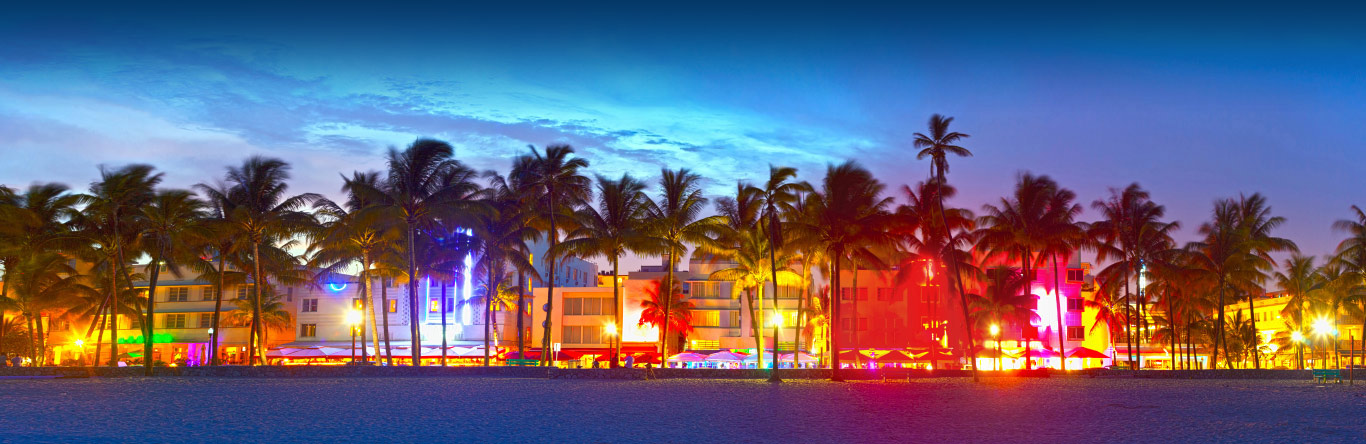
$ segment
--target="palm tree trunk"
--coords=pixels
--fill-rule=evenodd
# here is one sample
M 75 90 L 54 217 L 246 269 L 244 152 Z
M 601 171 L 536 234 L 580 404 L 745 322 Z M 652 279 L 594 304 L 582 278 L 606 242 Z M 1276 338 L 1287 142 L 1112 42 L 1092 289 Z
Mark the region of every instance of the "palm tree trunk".
M 416 229 L 413 221 L 409 220 L 407 225 L 408 259 L 407 267 L 408 277 L 408 292 L 410 319 L 410 337 L 411 365 L 415 367 L 420 366 L 421 338 L 419 323 L 418 299 L 417 292 L 416 260 L 415 243 Z
M 829 353 L 831 365 L 831 382 L 844 382 L 840 372 L 840 362 L 838 342 L 839 332 L 837 331 L 842 320 L 840 310 L 841 300 L 840 258 L 844 252 L 837 250 L 833 252 L 831 277 L 832 285 L 830 300 L 830 308 L 831 316 L 828 323 L 829 338 L 828 342 L 830 349 Z
M 373 331 L 372 340 L 375 351 L 376 364 L 381 361 L 380 337 L 382 333 L 378 326 L 379 310 L 383 309 L 387 311 L 387 307 L 377 307 L 373 302 L 373 289 L 371 285 L 371 278 L 368 273 L 370 265 L 370 262 L 367 257 L 364 261 L 363 269 L 360 274 L 360 285 L 366 301 L 370 308 L 370 326 Z
M 388 314 L 389 314 L 389 303 L 387 297 L 387 293 L 388 283 L 385 277 L 380 276 L 381 292 L 381 302 L 383 306 L 381 313 L 382 313 L 384 327 L 383 331 L 384 335 L 384 354 L 387 365 L 392 367 L 394 365 L 393 361 L 391 339 L 390 326 Z
M 110 345 L 111 353 L 109 364 L 110 367 L 117 367 L 118 352 L 117 337 L 117 312 L 115 309 L 118 303 L 118 296 L 117 273 L 115 264 L 117 260 L 115 255 L 110 255 L 110 279 L 109 296 L 107 297 L 109 314 L 109 322 L 111 341 Z M 34 331 L 30 327 L 30 334 Z
M 1217 369 L 1217 357 L 1221 343 L 1222 345 L 1225 364 L 1227 368 L 1232 368 L 1232 362 L 1229 357 L 1224 325 L 1224 313 L 1225 309 L 1224 298 L 1224 291 L 1225 279 L 1222 274 L 1218 280 L 1218 299 L 1216 308 L 1217 312 L 1217 329 L 1215 347 L 1215 360 L 1216 364 L 1211 367 Z
M 667 334 L 669 326 L 672 291 L 674 260 L 674 255 L 671 247 L 665 262 L 666 268 L 666 275 L 664 284 L 660 289 L 664 289 L 662 297 L 663 307 L 663 324 L 659 330 L 660 354 L 662 362 L 668 358 L 667 351 Z
M 802 337 L 802 332 L 806 324 L 805 302 L 807 297 L 809 297 L 809 281 L 808 277 L 809 267 L 808 261 L 804 257 L 802 260 L 802 278 L 801 282 L 802 288 L 800 292 L 797 304 L 796 324 L 794 330 L 794 343 L 792 360 L 794 369 L 800 368 L 799 355 L 803 348 Z
M 1051 255 L 1053 264 L 1055 304 L 1058 326 L 1058 336 L 1060 368 L 1063 372 L 1066 372 L 1066 350 L 1065 346 L 1066 326 L 1061 310 L 1061 291 L 1058 262 L 1056 253 Z
M 492 255 L 486 252 L 486 270 L 488 275 L 486 283 L 485 308 L 484 313 L 485 317 L 484 336 L 484 367 L 490 366 L 490 356 L 491 348 L 497 344 L 490 340 L 490 333 L 494 317 L 492 313 L 493 301 L 497 294 L 497 284 L 494 282 L 495 278 L 494 265 L 492 262 Z
M 38 341 L 38 335 L 34 333 L 36 332 L 34 316 L 31 311 L 29 311 L 24 313 L 28 325 L 30 357 L 35 365 L 39 362 L 37 358 L 38 350 L 37 339 Z
M 754 309 L 755 289 L 750 289 L 746 291 L 746 303 L 747 309 L 750 315 L 750 325 L 751 335 L 755 342 L 756 346 L 757 359 L 756 363 L 761 369 L 763 359 L 762 354 L 764 346 L 764 341 L 761 323 L 758 317 L 760 314 Z
M 851 332 L 851 340 L 854 352 L 854 359 L 857 367 L 862 368 L 862 362 L 859 346 L 859 335 L 860 327 L 859 322 L 858 299 L 858 273 L 860 268 L 856 259 L 851 254 L 850 261 L 852 266 L 851 285 L 851 304 L 852 308 L 850 328 Z
M 371 318 L 369 309 L 373 304 L 370 303 L 368 296 L 363 285 L 359 287 L 360 293 L 360 313 L 361 317 L 360 322 L 360 350 L 362 363 L 368 363 L 368 351 L 366 348 L 366 343 L 368 340 L 368 331 L 366 322 L 366 318 Z
M 439 305 L 441 312 L 441 348 L 441 367 L 447 367 L 447 339 L 448 335 L 447 328 L 448 321 L 447 316 L 448 307 L 447 302 L 448 298 L 447 293 L 447 282 L 443 279 L 440 285 L 440 296 L 441 300 Z M 486 353 L 487 355 L 487 346 Z
M 211 365 L 216 366 L 221 364 L 219 354 L 221 329 L 220 326 L 220 317 L 223 298 L 224 284 L 226 278 L 225 261 L 225 257 L 226 253 L 221 249 L 218 253 L 218 272 L 219 276 L 218 280 L 215 284 L 216 289 L 215 294 L 215 303 L 212 318 L 211 348 L 210 352 L 211 360 Z
M 525 359 L 524 336 L 524 320 L 523 311 L 525 306 L 524 301 L 524 297 L 526 288 L 524 286 L 527 282 L 523 272 L 519 271 L 517 288 L 518 288 L 517 308 L 515 311 L 517 318 L 517 339 L 518 355 L 519 359 Z
M 1128 363 L 1129 369 L 1137 369 L 1135 362 L 1134 355 L 1135 351 L 1133 343 L 1133 326 L 1135 322 L 1132 309 L 1132 298 L 1128 286 L 1128 277 L 1126 276 L 1123 281 L 1124 285 L 1124 293 L 1125 325 L 1124 329 L 1127 352 Z
M 619 272 L 619 258 L 611 257 L 613 275 L 612 276 L 614 296 L 613 315 L 616 341 L 615 348 L 612 353 L 611 368 L 618 368 L 621 348 L 623 341 L 622 333 L 623 329 L 622 323 L 623 319 L 621 310 L 622 304 L 618 278 Z
M 544 310 L 546 316 L 543 325 L 543 333 L 540 357 L 540 365 L 549 366 L 553 361 L 551 354 L 552 316 L 555 297 L 554 293 L 555 285 L 555 261 L 552 253 L 556 248 L 558 241 L 556 219 L 556 203 L 554 199 L 555 191 L 553 186 L 549 186 L 546 193 L 549 198 L 549 228 L 548 237 L 549 245 L 544 260 L 548 268 L 547 299 Z
M 1173 294 L 1168 293 L 1166 298 L 1167 300 L 1167 306 L 1166 313 L 1170 331 L 1172 336 L 1170 341 L 1173 359 L 1175 359 L 1178 355 L 1177 343 L 1179 339 L 1179 331 L 1176 324 L 1176 317 L 1172 305 Z M 1178 369 L 1175 361 L 1170 363 L 1170 369 Z
M 1031 273 L 1032 253 L 1029 249 L 1025 249 L 1022 255 L 1022 274 L 1025 279 L 1025 284 L 1022 296 L 1028 295 L 1032 288 L 1032 284 L 1036 279 L 1036 273 Z M 1029 355 L 1029 347 L 1031 339 L 1037 339 L 1037 327 L 1034 331 L 1034 338 L 1030 338 L 1028 334 L 1023 334 L 1026 343 L 1025 364 L 1025 370 L 1032 370 L 1032 359 Z M 1026 319 L 1022 328 L 1022 333 L 1027 333 L 1026 329 L 1030 327 L 1029 320 Z M 1033 309 L 1037 310 L 1037 302 L 1033 302 Z M 966 327 L 971 324 L 965 324 Z
M 1255 369 L 1260 369 L 1260 354 L 1258 349 L 1260 340 L 1257 335 L 1254 293 L 1248 291 L 1249 312 L 1251 325 L 1253 332 L 1253 337 L 1252 344 L 1250 344 L 1252 359 L 1253 360 Z
M 150 265 L 152 268 L 149 278 L 149 283 L 147 297 L 147 310 L 144 325 L 144 359 L 148 364 L 144 366 L 145 376 L 153 376 L 153 368 L 150 359 L 153 355 L 153 338 L 155 314 L 156 291 L 161 267 L 160 263 L 165 254 L 166 247 L 163 243 L 159 248 L 156 256 L 152 258 Z
M 262 277 L 261 270 L 260 249 L 259 251 L 260 241 L 253 241 L 253 286 L 254 300 L 252 304 L 252 332 L 251 350 L 249 353 L 249 365 L 256 365 L 257 352 L 261 346 L 262 340 L 261 310 L 262 294 L 265 281 Z M 264 358 L 262 355 L 261 360 L 264 365 Z

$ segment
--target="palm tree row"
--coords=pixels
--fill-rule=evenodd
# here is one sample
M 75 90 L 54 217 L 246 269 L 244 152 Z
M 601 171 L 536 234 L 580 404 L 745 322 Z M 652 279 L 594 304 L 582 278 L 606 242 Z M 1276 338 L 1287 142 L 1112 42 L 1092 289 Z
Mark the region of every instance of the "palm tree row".
M 251 290 L 235 314 L 250 330 L 248 363 L 263 362 L 268 331 L 284 323 L 275 289 L 302 284 L 322 285 L 352 275 L 360 281 L 361 337 L 390 355 L 388 283 L 404 285 L 412 344 L 420 344 L 418 285 L 429 278 L 440 288 L 443 345 L 446 338 L 447 287 L 474 286 L 477 296 L 461 305 L 474 308 L 484 326 L 485 366 L 500 335 L 496 311 L 515 316 L 517 351 L 550 350 L 552 321 L 545 315 L 541 347 L 527 347 L 525 319 L 537 319 L 525 300 L 532 285 L 554 294 L 557 270 L 566 257 L 606 260 L 616 277 L 623 257 L 663 256 L 666 276 L 646 301 L 645 323 L 657 328 L 660 354 L 670 354 L 669 341 L 688 331 L 689 306 L 675 276 L 677 263 L 692 250 L 696 258 L 730 263 L 709 278 L 732 281 L 734 296 L 743 299 L 757 351 L 772 344 L 771 367 L 776 369 L 781 320 L 778 297 L 785 294 L 797 297 L 793 344 L 823 344 L 835 379 L 840 379 L 840 350 L 858 347 L 858 270 L 886 270 L 897 287 L 933 281 L 932 319 L 915 342 L 975 354 L 980 331 L 990 324 L 1016 327 L 1024 340 L 1054 338 L 1043 345 L 1067 353 L 1061 265 L 1090 250 L 1101 264 L 1095 295 L 1084 304 L 1128 344 L 1129 362 L 1136 362 L 1140 344 L 1158 342 L 1191 356 L 1195 344 L 1211 344 L 1231 366 L 1231 346 L 1245 338 L 1224 319 L 1224 307 L 1235 300 L 1253 301 L 1273 278 L 1295 298 L 1294 324 L 1303 324 L 1303 310 L 1359 310 L 1366 265 L 1366 215 L 1336 225 L 1351 235 L 1325 268 L 1297 256 L 1278 274 L 1271 254 L 1297 251 L 1294 243 L 1272 233 L 1284 222 L 1259 194 L 1218 201 L 1195 241 L 1179 247 L 1173 236 L 1179 225 L 1135 183 L 1091 204 L 1101 219 L 1083 223 L 1076 194 L 1047 176 L 1021 173 L 1012 193 L 974 212 L 946 205 L 957 193 L 948 180 L 949 156 L 972 156 L 961 144 L 969 135 L 949 130 L 952 118 L 935 115 L 913 142 L 918 157 L 931 160 L 926 180 L 900 188 L 901 203 L 870 171 L 853 161 L 830 165 L 816 184 L 799 180 L 797 169 L 772 165 L 764 182 L 737 182 L 734 194 L 710 198 L 703 193 L 703 178 L 687 169 L 663 170 L 654 194 L 648 182 L 629 176 L 588 178 L 589 162 L 565 144 L 516 156 L 508 173 L 478 172 L 457 160 L 451 144 L 426 138 L 387 153 L 387 171 L 354 172 L 342 178 L 342 201 L 289 192 L 290 166 L 277 159 L 254 157 L 191 190 L 160 188 L 161 176 L 148 164 L 105 169 L 84 194 L 58 184 L 37 184 L 20 191 L 0 187 L 0 263 L 5 267 L 4 314 L 24 318 L 31 356 L 43 357 L 42 316 L 63 316 L 120 337 L 114 315 L 141 319 L 145 357 L 151 359 L 156 287 L 164 274 L 192 272 L 216 287 L 210 360 L 217 363 L 223 287 L 247 284 Z M 1056 325 L 1039 325 L 1035 282 L 1054 300 Z M 622 337 L 622 288 L 613 278 L 614 336 Z M 549 245 L 540 258 L 531 255 L 533 242 Z M 91 265 L 87 271 L 67 266 L 69 258 Z M 1260 366 L 1256 344 L 1242 348 Z M 117 363 L 117 344 L 110 344 L 109 364 Z M 413 346 L 411 363 L 420 365 L 420 347 Z M 813 291 L 819 275 L 829 290 Z M 371 304 L 378 279 L 380 307 Z M 1333 297 L 1323 296 L 1333 273 Z M 952 335 L 962 338 L 960 345 L 943 342 Z M 610 364 L 618 366 L 619 341 Z M 553 312 L 553 296 L 541 310 Z M 543 366 L 554 358 L 542 352 Z M 132 286 L 147 281 L 146 292 Z M 0 317 L 0 327 L 16 322 Z

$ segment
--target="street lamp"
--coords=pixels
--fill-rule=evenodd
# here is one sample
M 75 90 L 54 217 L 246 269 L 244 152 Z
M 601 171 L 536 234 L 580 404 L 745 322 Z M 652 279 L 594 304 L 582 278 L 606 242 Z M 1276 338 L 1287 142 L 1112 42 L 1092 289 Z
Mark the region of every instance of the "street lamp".
M 347 311 L 345 317 L 345 322 L 350 328 L 352 346 L 351 349 L 351 361 L 354 365 L 356 361 L 356 355 L 355 351 L 356 343 L 356 328 L 361 322 L 361 313 L 359 310 L 352 308 Z
M 772 335 L 774 344 L 772 354 L 770 376 L 768 382 L 782 382 L 777 373 L 778 367 L 778 360 L 779 328 L 783 323 L 779 310 L 774 309 L 770 322 L 773 328 L 773 333 Z M 760 354 L 763 351 L 759 350 Z
M 614 322 L 609 321 L 604 325 L 607 330 L 609 351 L 608 352 L 611 358 L 609 362 L 609 367 L 614 368 L 618 367 L 617 352 L 615 344 L 616 334 L 616 326 Z
M 1003 358 L 999 336 L 1000 328 L 997 324 L 990 324 L 989 331 L 995 343 L 998 357 L 997 360 L 997 371 L 1003 370 Z

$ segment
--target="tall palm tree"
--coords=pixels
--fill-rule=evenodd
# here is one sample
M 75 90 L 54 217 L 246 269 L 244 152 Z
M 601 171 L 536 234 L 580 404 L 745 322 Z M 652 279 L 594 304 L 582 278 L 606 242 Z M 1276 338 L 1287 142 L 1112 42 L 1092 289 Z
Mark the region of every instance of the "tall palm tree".
M 946 175 L 949 169 L 947 158 L 950 154 L 961 157 L 972 157 L 971 151 L 957 144 L 970 137 L 966 134 L 948 130 L 954 117 L 946 117 L 939 114 L 935 114 L 930 117 L 928 124 L 929 134 L 915 133 L 913 146 L 921 150 L 917 154 L 917 159 L 931 158 L 930 179 L 941 185 L 947 185 Z M 968 303 L 960 271 L 957 267 L 957 261 L 948 261 L 950 273 L 955 277 L 953 283 L 960 297 L 964 324 L 969 323 Z M 937 194 L 941 226 L 947 230 L 950 226 L 945 219 L 945 211 L 942 194 Z M 975 348 L 971 328 L 965 328 L 967 345 L 963 348 L 971 354 Z M 974 365 L 973 372 L 974 381 L 978 380 Z M 945 234 L 946 239 L 951 235 Z
M 668 241 L 651 233 L 644 219 L 648 209 L 644 183 L 627 174 L 617 181 L 598 176 L 598 208 L 586 206 L 575 213 L 575 227 L 550 255 L 573 254 L 582 257 L 603 256 L 611 264 L 614 296 L 613 303 L 616 338 L 622 338 L 622 304 L 618 276 L 620 259 L 628 253 L 643 255 L 661 254 L 669 249 Z M 612 351 L 611 367 L 617 367 L 622 340 L 617 340 L 617 349 Z
M 491 186 L 483 193 L 487 208 L 476 219 L 473 226 L 474 237 L 481 247 L 483 267 L 487 277 L 484 284 L 487 294 L 498 295 L 498 289 L 505 287 L 506 271 L 510 267 L 518 272 L 535 274 L 535 270 L 524 252 L 528 249 L 527 242 L 533 241 L 539 237 L 539 233 L 530 223 L 532 209 L 524 203 L 523 197 L 503 178 L 492 172 L 488 172 L 484 175 L 489 178 Z M 485 297 L 484 366 L 490 365 L 490 329 L 494 321 L 492 314 L 496 297 Z M 516 313 L 521 319 L 521 308 L 509 312 Z
M 1323 287 L 1324 281 L 1319 269 L 1314 262 L 1314 257 L 1310 256 L 1293 255 L 1282 263 L 1283 272 L 1279 271 L 1274 273 L 1273 277 L 1278 287 L 1284 290 L 1289 298 L 1281 312 L 1282 317 L 1292 329 L 1303 335 L 1305 326 L 1304 307 L 1310 303 L 1310 297 Z M 1299 369 L 1303 369 L 1303 360 L 1297 360 Z
M 212 282 L 214 286 L 214 310 L 211 317 L 211 330 L 209 343 L 210 365 L 220 365 L 220 346 L 222 310 L 224 291 L 231 275 L 234 279 L 233 283 L 246 283 L 241 271 L 228 271 L 229 257 L 239 255 L 243 244 L 236 234 L 235 227 L 228 218 L 237 204 L 229 199 L 230 187 L 222 182 L 212 185 L 201 183 L 193 187 L 207 197 L 207 213 L 203 221 L 208 237 L 201 247 L 208 259 L 192 263 L 200 273 L 200 279 Z
M 419 139 L 401 151 L 391 148 L 387 156 L 388 171 L 382 189 L 369 192 L 378 203 L 372 211 L 384 213 L 386 219 L 396 222 L 406 237 L 406 266 L 409 307 L 412 362 L 414 366 L 420 365 L 421 335 L 418 309 L 419 303 L 417 291 L 418 238 L 425 231 L 430 232 L 440 222 L 457 227 L 463 215 L 461 210 L 468 210 L 474 203 L 463 196 L 471 196 L 477 185 L 470 181 L 469 169 L 452 158 L 455 151 L 448 143 L 431 139 Z
M 159 190 L 148 204 L 140 208 L 140 215 L 145 224 L 142 233 L 150 255 L 147 308 L 144 324 L 150 329 L 154 326 L 155 314 L 156 290 L 162 267 L 166 267 L 175 274 L 180 275 L 179 268 L 182 264 L 194 261 L 197 253 L 194 247 L 210 236 L 203 222 L 206 205 L 188 190 Z M 144 335 L 144 356 L 153 356 L 153 335 Z M 144 367 L 146 376 L 153 376 L 153 367 L 149 365 Z
M 1249 264 L 1255 269 L 1252 275 L 1254 287 L 1250 287 L 1246 292 L 1250 311 L 1254 306 L 1254 298 L 1264 293 L 1261 287 L 1268 275 L 1274 268 L 1275 263 L 1271 253 L 1287 252 L 1298 253 L 1298 248 L 1294 242 L 1288 239 L 1273 236 L 1271 232 L 1286 222 L 1284 217 L 1271 215 L 1271 209 L 1264 196 L 1255 193 L 1250 196 L 1240 196 L 1237 205 L 1240 216 L 1239 224 L 1240 230 L 1245 233 L 1252 258 Z M 1255 368 L 1260 369 L 1260 343 L 1252 343 L 1250 348 Z M 1249 316 L 1249 321 L 1253 330 L 1256 331 L 1256 316 Z
M 119 292 L 118 282 L 127 275 L 126 266 L 128 253 L 137 251 L 132 244 L 137 241 L 139 218 L 136 210 L 151 201 L 154 196 L 154 189 L 162 181 L 162 174 L 153 172 L 153 166 L 142 164 L 136 164 L 117 169 L 100 168 L 100 179 L 90 185 L 90 193 L 84 197 L 86 206 L 81 213 L 87 217 L 81 225 L 90 233 L 100 237 L 105 243 L 92 238 L 90 244 L 99 246 L 108 265 L 110 283 L 106 306 L 115 307 L 119 306 L 114 298 Z M 111 354 L 110 367 L 117 366 L 118 321 L 116 311 L 110 310 Z
M 1058 353 L 1063 356 L 1060 360 L 1060 370 L 1066 371 L 1065 346 L 1067 327 L 1062 311 L 1063 304 L 1062 299 L 1061 273 L 1059 267 L 1059 259 L 1066 265 L 1077 250 L 1086 245 L 1085 226 L 1076 220 L 1082 210 L 1082 205 L 1075 203 L 1076 195 L 1073 191 L 1057 186 L 1048 201 L 1039 255 L 1041 259 L 1051 259 L 1053 271 L 1053 288 L 1057 326 L 1056 332 L 1058 343 Z
M 1111 189 L 1109 199 L 1093 201 L 1092 207 L 1101 213 L 1102 219 L 1091 224 L 1088 229 L 1089 245 L 1097 249 L 1097 262 L 1111 262 L 1097 276 L 1102 288 L 1114 291 L 1114 295 L 1120 299 L 1124 312 L 1122 318 L 1125 322 L 1123 330 L 1128 346 L 1129 362 L 1135 362 L 1136 351 L 1134 330 L 1129 323 L 1137 323 L 1139 317 L 1133 313 L 1134 298 L 1127 285 L 1132 281 L 1138 287 L 1143 259 L 1169 249 L 1172 244 L 1171 235 L 1180 226 L 1176 222 L 1162 222 L 1166 208 L 1151 201 L 1148 193 L 1135 182 L 1122 190 Z
M 897 207 L 891 232 L 898 240 L 907 254 L 900 259 L 894 281 L 900 286 L 906 287 L 919 286 L 942 288 L 933 283 L 935 276 L 941 274 L 941 269 L 949 269 L 948 260 L 954 260 L 953 269 L 974 278 L 981 274 L 968 251 L 976 241 L 976 218 L 970 210 L 958 208 L 947 208 L 944 215 L 940 215 L 940 193 L 948 199 L 956 195 L 956 188 L 936 181 L 919 182 L 915 187 L 902 186 L 902 194 L 907 202 Z M 930 322 L 928 343 L 931 355 L 938 355 L 936 336 L 943 324 L 939 315 L 939 307 L 943 295 L 937 293 L 929 300 L 928 310 Z M 910 326 L 912 300 L 907 296 L 907 325 Z
M 977 249 L 989 257 L 1005 262 L 1018 261 L 1026 284 L 1019 289 L 1023 292 L 1030 292 L 1030 286 L 1037 278 L 1037 266 L 1041 264 L 1048 239 L 1059 224 L 1051 209 L 1056 195 L 1060 192 L 1059 187 L 1049 176 L 1035 176 L 1027 172 L 1019 175 L 1013 195 L 1000 199 L 999 206 L 988 204 L 983 206 L 984 215 L 980 217 L 978 223 L 982 227 Z M 1026 355 L 1026 369 L 1031 368 L 1029 357 Z M 1026 339 L 1030 339 L 1029 334 L 1024 333 Z
M 765 284 L 774 278 L 779 279 L 776 284 L 792 286 L 800 282 L 800 276 L 785 267 L 775 274 L 771 272 L 768 238 L 756 228 L 740 233 L 740 245 L 735 249 L 723 252 L 708 252 L 733 262 L 732 266 L 712 272 L 709 279 L 732 281 L 732 298 L 747 294 L 746 306 L 750 316 L 751 336 L 756 340 L 757 362 L 759 369 L 764 367 L 764 359 L 762 352 L 764 348 L 763 321 L 766 317 L 762 311 L 762 296 L 760 296 L 759 309 L 755 309 L 755 294 L 761 294 Z M 776 259 L 785 265 L 796 259 L 794 252 L 784 250 L 779 250 Z
M 286 332 L 293 328 L 294 322 L 293 316 L 286 308 L 279 295 L 272 291 L 264 293 L 255 292 L 264 296 L 264 300 L 256 301 L 253 297 L 246 299 L 237 299 L 233 301 L 237 308 L 228 314 L 229 322 L 240 325 L 256 322 L 260 324 L 262 336 L 260 342 L 265 343 L 269 332 Z
M 758 191 L 763 203 L 761 217 L 764 221 L 764 229 L 768 238 L 770 277 L 773 287 L 773 310 L 776 315 L 778 308 L 778 274 L 777 250 L 784 247 L 784 236 L 782 228 L 782 220 L 795 213 L 794 205 L 801 194 L 813 191 L 809 184 L 795 181 L 797 169 L 789 167 L 776 167 L 771 165 L 769 178 Z M 774 344 L 772 355 L 773 369 L 770 373 L 769 382 L 780 382 L 777 371 L 779 331 L 775 323 L 773 340 Z M 785 262 L 782 268 L 787 268 Z
M 82 250 L 78 245 L 71 245 L 75 240 L 70 232 L 72 226 L 67 222 L 77 214 L 75 208 L 82 200 L 81 196 L 71 193 L 67 186 L 56 183 L 36 183 L 18 193 L 8 188 L 0 189 L 0 268 L 4 269 L 0 277 L 0 282 L 9 282 L 14 277 L 10 274 L 22 260 L 44 252 Z M 9 300 L 11 292 L 9 287 L 0 285 L 0 305 Z M 4 324 L 5 308 L 0 308 L 0 324 Z M 0 342 L 2 342 L 6 330 L 0 330 Z
M 708 200 L 701 191 L 702 177 L 685 168 L 674 171 L 665 169 L 661 171 L 659 200 L 647 200 L 648 211 L 647 219 L 651 225 L 650 229 L 659 237 L 668 241 L 669 247 L 665 254 L 665 282 L 674 282 L 674 271 L 680 257 L 687 253 L 686 244 L 698 245 L 709 241 L 724 222 L 724 218 L 719 216 L 701 217 Z M 661 292 L 662 301 L 659 306 L 663 311 L 661 319 L 672 319 L 670 313 L 674 305 L 670 291 Z M 661 356 L 668 357 L 666 329 L 661 328 L 659 336 Z
M 556 267 L 558 263 L 552 251 L 556 250 L 560 238 L 557 220 L 563 217 L 561 213 L 572 213 L 574 209 L 585 204 L 591 197 L 591 181 L 579 171 L 588 167 L 588 163 L 584 158 L 574 157 L 574 149 L 568 145 L 551 145 L 546 148 L 544 155 L 532 146 L 530 155 L 521 156 L 514 161 L 511 175 L 530 189 L 547 224 L 547 239 L 549 246 L 546 257 L 541 259 L 547 270 L 547 303 L 545 307 L 546 319 L 543 323 L 541 365 L 550 365 L 550 343 L 552 323 L 550 314 L 553 308 Z
M 378 327 L 378 310 L 371 302 L 373 295 L 372 285 L 374 278 L 372 270 L 383 255 L 392 252 L 393 245 L 402 241 L 402 233 L 380 219 L 379 213 L 365 210 L 379 203 L 363 190 L 379 188 L 380 183 L 380 174 L 373 172 L 353 172 L 350 178 L 343 176 L 342 191 L 347 198 L 341 204 L 325 198 L 319 198 L 313 204 L 320 225 L 310 235 L 308 251 L 310 268 L 318 269 L 315 279 L 321 282 L 329 281 L 352 269 L 357 269 L 362 315 L 368 317 L 370 326 L 374 333 L 374 349 L 379 353 L 381 333 L 387 336 L 389 328 L 386 315 L 382 331 Z
M 840 274 L 842 258 L 873 236 L 886 234 L 883 229 L 890 218 L 889 208 L 893 198 L 883 196 L 884 185 L 873 177 L 870 172 L 851 160 L 842 164 L 829 166 L 820 191 L 811 194 L 808 202 L 812 207 L 808 216 L 796 223 L 791 223 L 797 245 L 820 245 L 831 260 L 831 345 L 832 381 L 841 381 L 838 336 L 837 330 L 841 316 L 837 297 L 841 284 Z
M 263 292 L 269 284 L 262 264 L 270 259 L 262 255 L 278 253 L 281 244 L 286 244 L 296 235 L 306 233 L 315 226 L 316 221 L 311 214 L 302 210 L 321 196 L 310 193 L 288 195 L 288 183 L 290 166 L 282 160 L 252 155 L 241 166 L 227 168 L 225 179 L 230 186 L 225 195 L 216 193 L 212 187 L 199 187 L 213 201 L 232 202 L 231 212 L 226 214 L 225 226 L 251 248 L 250 257 L 253 294 L 250 299 L 254 306 L 251 324 L 249 365 L 255 365 L 265 346 L 263 325 L 261 315 L 261 304 L 265 302 Z M 265 356 L 260 356 L 262 364 Z
M 1351 206 L 1352 215 L 1351 219 L 1343 219 L 1336 221 L 1333 225 L 1333 230 L 1347 234 L 1346 238 L 1339 243 L 1332 261 L 1338 263 L 1347 273 L 1349 280 L 1358 284 L 1358 288 L 1362 283 L 1366 283 L 1366 214 L 1359 206 Z M 1349 297 L 1346 301 L 1355 304 L 1354 310 L 1361 313 L 1363 332 L 1366 332 L 1366 297 L 1361 296 L 1362 291 L 1356 291 L 1353 297 Z
M 523 238 L 520 242 L 506 242 L 506 254 L 518 256 L 509 260 L 522 265 L 513 265 L 517 272 L 516 284 L 509 287 L 517 291 L 516 310 L 510 311 L 517 314 L 517 350 L 520 355 L 525 355 L 525 333 L 524 318 L 530 314 L 525 301 L 526 292 L 530 289 L 530 282 L 525 278 L 528 274 L 532 276 L 532 280 L 539 282 L 542 277 L 535 271 L 528 242 L 539 241 L 540 233 L 535 224 L 537 217 L 534 190 L 516 174 L 504 178 L 493 172 L 485 172 L 489 186 L 484 190 L 491 214 L 498 214 L 500 218 L 509 222 L 504 224 L 522 233 Z

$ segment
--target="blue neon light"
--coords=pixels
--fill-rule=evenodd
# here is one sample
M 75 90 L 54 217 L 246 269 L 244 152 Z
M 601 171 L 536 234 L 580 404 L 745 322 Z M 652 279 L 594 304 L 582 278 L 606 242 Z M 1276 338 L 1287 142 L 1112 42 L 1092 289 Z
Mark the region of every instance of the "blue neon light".
M 333 292 L 340 292 L 344 290 L 348 287 L 348 283 L 329 283 L 327 288 Z

